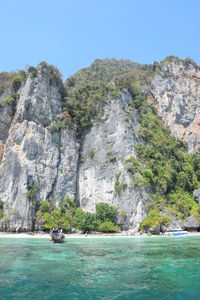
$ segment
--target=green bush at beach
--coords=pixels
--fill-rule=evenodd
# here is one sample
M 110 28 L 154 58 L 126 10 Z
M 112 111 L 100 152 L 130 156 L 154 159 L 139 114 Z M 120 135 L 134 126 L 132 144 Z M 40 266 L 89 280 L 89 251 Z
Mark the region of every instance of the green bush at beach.
M 39 209 L 36 215 L 36 219 L 39 224 L 43 224 L 44 228 L 47 229 L 58 228 L 62 228 L 66 230 L 69 230 L 72 222 L 72 217 L 70 209 L 70 204 L 67 197 L 63 201 L 63 206 L 62 204 L 61 208 L 57 208 L 54 203 L 50 203 L 46 200 L 44 200 L 40 201 L 40 204 Z M 66 205 L 68 204 L 69 206 Z
M 169 225 L 170 221 L 169 217 L 160 213 L 158 209 L 153 209 L 155 210 L 151 210 L 146 218 L 141 222 L 140 226 L 140 230 L 148 231 L 151 228 L 155 226 L 159 226 L 164 225 L 166 226 Z
M 74 227 L 84 232 L 87 232 L 94 231 L 97 229 L 98 223 L 96 218 L 96 214 L 95 213 L 85 212 L 81 208 L 77 208 L 73 221 L 73 223 Z
M 102 223 L 98 226 L 97 231 L 102 232 L 118 232 L 120 231 L 120 227 L 112 222 L 107 220 L 108 221 L 106 221 Z
M 99 203 L 97 204 L 96 205 L 96 217 L 98 221 L 103 222 L 108 221 L 108 220 L 114 223 L 116 219 L 117 210 L 115 206 L 110 206 L 106 203 Z
M 63 214 L 59 208 L 55 208 L 51 213 L 45 213 L 44 216 L 45 225 L 43 226 L 47 229 L 58 228 L 62 228 L 66 230 L 68 230 L 70 227 L 70 216 L 67 214 Z
M 106 203 L 100 203 L 96 205 L 96 213 L 85 212 L 82 208 L 76 207 L 74 201 L 68 196 L 66 196 L 61 203 L 60 208 L 56 207 L 55 202 L 50 203 L 46 200 L 40 201 L 39 209 L 37 212 L 37 216 L 36 220 L 38 224 L 42 224 L 45 229 L 58 228 L 62 228 L 69 231 L 72 226 L 81 231 L 86 232 L 96 231 L 107 232 L 117 232 L 121 229 L 116 224 L 116 220 L 117 210 L 115 206 L 110 206 Z
M 96 206 L 96 213 L 94 213 L 84 212 L 81 208 L 77 208 L 73 223 L 74 227 L 85 232 L 95 231 L 108 232 L 116 232 L 120 230 L 120 229 L 116 224 L 116 219 L 117 211 L 116 207 L 112 206 L 110 206 L 106 203 L 98 203 Z

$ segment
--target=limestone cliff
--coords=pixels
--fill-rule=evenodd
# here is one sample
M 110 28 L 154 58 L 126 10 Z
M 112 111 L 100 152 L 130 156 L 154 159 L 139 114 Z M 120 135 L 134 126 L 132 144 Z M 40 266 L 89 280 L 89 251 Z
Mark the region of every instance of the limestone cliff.
M 100 202 L 106 202 L 119 208 L 119 222 L 125 230 L 131 227 L 137 229 L 138 225 L 145 216 L 145 204 L 148 198 L 145 192 L 144 188 L 134 188 L 129 175 L 126 170 L 125 163 L 130 156 L 135 156 L 135 148 L 139 141 L 138 134 L 139 122 L 137 112 L 128 108 L 132 100 L 130 94 L 123 92 L 121 96 L 116 99 L 112 99 L 110 104 L 105 107 L 105 111 L 101 121 L 86 132 L 84 140 L 81 149 L 81 162 L 79 167 L 78 196 L 81 207 L 88 211 L 95 211 L 95 205 Z M 120 189 L 115 188 L 117 183 Z
M 20 91 L 20 96 L 16 107 L 16 111 L 11 122 L 11 114 L 7 107 L 1 107 L 1 116 L 5 122 L 1 121 L 1 126 L 6 129 L 1 132 L 2 136 L 3 152 L 0 170 L 1 174 L 0 179 L 0 198 L 4 200 L 5 212 L 8 220 L 2 222 L 2 228 L 14 228 L 18 227 L 24 230 L 29 230 L 34 229 L 34 219 L 39 199 L 51 199 L 56 196 L 63 197 L 66 193 L 74 197 L 76 192 L 76 178 L 78 147 L 74 132 L 66 129 L 59 132 L 52 132 L 50 127 L 55 118 L 62 114 L 62 102 L 60 90 L 61 84 L 55 85 L 50 84 L 50 71 L 46 65 L 39 65 L 36 77 L 29 75 Z
M 195 65 L 190 63 L 186 64 L 180 61 L 174 61 L 164 66 L 159 73 L 156 74 L 153 79 L 150 87 L 150 91 L 153 97 L 156 106 L 160 115 L 164 121 L 170 128 L 173 134 L 175 134 L 179 139 L 183 139 L 187 142 L 189 152 L 200 151 L 200 75 L 200 68 Z
M 11 230 L 18 227 L 24 230 L 36 230 L 35 216 L 40 200 L 45 199 L 52 201 L 58 196 L 61 201 L 65 195 L 70 195 L 85 211 L 94 211 L 96 203 L 103 202 L 116 205 L 118 209 L 118 223 L 125 229 L 132 229 L 137 232 L 139 224 L 146 215 L 146 204 L 149 198 L 145 187 L 134 187 L 131 177 L 126 168 L 126 162 L 129 157 L 136 157 L 136 147 L 138 143 L 143 143 L 138 134 L 140 123 L 140 114 L 138 109 L 132 106 L 132 95 L 128 89 L 120 89 L 117 93 L 112 89 L 118 81 L 123 80 L 124 74 L 130 74 L 131 80 L 138 80 L 138 65 L 128 61 L 120 62 L 99 61 L 92 68 L 81 71 L 69 80 L 66 90 L 68 102 L 73 98 L 71 93 L 78 85 L 82 90 L 85 85 L 87 90 L 91 88 L 90 81 L 95 82 L 101 78 L 100 84 L 95 86 L 95 91 L 99 91 L 102 82 L 106 80 L 106 93 L 100 94 L 96 92 L 95 97 L 104 101 L 97 107 L 101 113 L 97 119 L 93 114 L 86 128 L 80 133 L 77 124 L 81 126 L 80 120 L 86 120 L 85 116 L 76 119 L 76 125 L 63 126 L 66 113 L 63 102 L 63 84 L 61 80 L 53 80 L 52 68 L 42 62 L 33 73 L 28 71 L 23 83 L 15 92 L 19 95 L 17 101 L 5 101 L 12 92 L 7 87 L 0 99 L 0 198 L 4 203 L 4 218 L 0 220 L 1 228 Z M 176 136 L 186 141 L 190 152 L 199 151 L 200 143 L 199 137 L 200 91 L 200 72 L 198 67 L 190 63 L 185 64 L 181 61 L 170 61 L 155 71 L 151 65 L 148 70 L 148 81 L 140 78 L 140 88 L 147 96 L 147 100 L 154 103 L 160 115 Z M 111 66 L 110 73 L 100 69 L 102 64 Z M 72 111 L 70 119 L 76 118 Z M 68 105 L 69 111 L 72 107 Z

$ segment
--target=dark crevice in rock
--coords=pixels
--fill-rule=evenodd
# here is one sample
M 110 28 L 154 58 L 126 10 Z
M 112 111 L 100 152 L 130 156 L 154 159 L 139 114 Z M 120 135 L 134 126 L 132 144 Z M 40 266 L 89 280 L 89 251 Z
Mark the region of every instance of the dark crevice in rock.
M 59 132 L 58 135 L 59 135 L 58 148 L 58 153 L 59 153 L 58 157 L 58 161 L 56 167 L 56 175 L 54 179 L 54 182 L 53 182 L 51 191 L 49 192 L 46 198 L 47 199 L 51 200 L 52 199 L 55 197 L 55 189 L 58 179 L 59 173 L 59 169 L 61 161 L 61 149 L 60 151 L 61 147 L 61 132 Z
M 77 161 L 76 178 L 75 200 L 75 204 L 79 207 L 80 207 L 80 202 L 79 185 L 80 168 L 82 154 L 83 144 L 84 139 L 85 135 L 81 137 L 78 142 L 79 142 L 78 154 Z

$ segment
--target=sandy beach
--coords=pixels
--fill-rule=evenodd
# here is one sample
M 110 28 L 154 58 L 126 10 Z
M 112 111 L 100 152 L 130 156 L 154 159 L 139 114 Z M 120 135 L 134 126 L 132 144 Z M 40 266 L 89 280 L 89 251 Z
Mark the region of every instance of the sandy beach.
M 78 233 L 66 234 L 65 233 L 65 238 L 99 238 L 104 237 L 102 238 L 117 237 L 140 237 L 141 235 L 136 236 L 132 236 L 123 232 L 122 233 L 112 234 L 104 234 L 92 233 L 87 235 Z M 50 234 L 48 233 L 35 233 L 31 232 L 23 233 L 14 233 L 4 232 L 0 232 L 0 238 L 41 238 L 48 239 L 50 238 Z
M 117 237 L 121 238 L 124 237 L 129 238 L 154 237 L 164 237 L 166 236 L 159 235 L 155 235 L 149 236 L 145 234 L 130 235 L 129 233 L 125 232 L 120 232 L 122 233 L 110 234 L 104 234 L 92 233 L 87 235 L 78 233 L 66 234 L 65 233 L 65 238 L 84 238 L 82 239 L 89 238 L 110 238 Z M 0 233 L 0 239 L 3 238 L 37 238 L 50 239 L 50 235 L 49 233 L 35 232 L 17 233 L 1 232 Z M 190 232 L 186 235 L 189 236 L 200 236 L 200 232 Z

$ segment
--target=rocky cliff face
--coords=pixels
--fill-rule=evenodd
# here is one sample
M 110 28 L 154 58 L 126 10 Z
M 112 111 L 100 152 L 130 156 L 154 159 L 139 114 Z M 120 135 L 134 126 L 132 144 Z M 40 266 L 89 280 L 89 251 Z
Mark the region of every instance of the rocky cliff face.
M 175 61 L 164 66 L 159 73 L 154 76 L 151 84 L 150 91 L 154 99 L 154 102 L 160 115 L 164 121 L 170 128 L 173 134 L 175 134 L 179 139 L 183 139 L 187 142 L 189 152 L 195 152 L 200 150 L 200 105 L 199 107 L 200 99 L 200 69 L 192 64 L 183 64 L 183 62 Z
M 8 220 L 2 222 L 2 227 L 11 229 L 18 227 L 24 230 L 29 230 L 34 229 L 34 219 L 39 199 L 52 199 L 56 196 L 63 197 L 66 193 L 74 197 L 76 192 L 76 180 L 77 160 L 78 146 L 75 137 L 75 133 L 66 129 L 59 133 L 51 131 L 50 127 L 55 118 L 62 114 L 62 104 L 60 90 L 60 85 L 54 86 L 49 84 L 49 69 L 45 66 L 38 66 L 37 77 L 33 78 L 30 74 L 20 92 L 20 97 L 13 118 L 7 107 L 1 107 L 1 115 L 2 121 L 1 126 L 6 129 L 1 132 L 2 136 L 3 152 L 0 170 L 0 198 L 4 200 L 5 212 Z
M 18 90 L 19 98 L 17 104 L 5 103 L 4 99 L 9 95 L 9 90 L 6 90 L 0 99 L 0 103 L 4 103 L 0 108 L 0 199 L 4 201 L 5 217 L 0 222 L 1 228 L 11 230 L 18 227 L 24 230 L 31 230 L 38 229 L 34 222 L 39 200 L 46 199 L 50 201 L 58 197 L 62 200 L 65 195 L 69 195 L 83 208 L 88 211 L 94 211 L 96 203 L 104 202 L 118 206 L 118 221 L 124 229 L 132 228 L 137 231 L 139 224 L 146 215 L 146 205 L 148 197 L 144 187 L 133 187 L 130 174 L 126 171 L 126 160 L 132 156 L 136 158 L 135 149 L 140 140 L 138 134 L 140 123 L 140 117 L 138 111 L 131 106 L 132 97 L 128 91 L 124 90 L 118 95 L 113 96 L 107 95 L 107 99 L 101 119 L 83 133 L 82 138 L 78 137 L 76 130 L 71 127 L 60 126 L 58 130 L 54 130 L 53 123 L 63 120 L 62 81 L 51 82 L 51 69 L 46 65 L 40 64 L 37 69 L 37 75 L 29 74 L 26 79 L 24 85 Z M 186 66 L 181 62 L 170 62 L 154 75 L 150 85 L 146 85 L 147 97 L 153 101 L 164 121 L 171 129 L 174 134 L 187 142 L 189 151 L 199 151 L 200 144 L 199 125 L 200 105 L 200 72 L 192 63 Z
M 132 100 L 130 94 L 124 92 L 118 99 L 112 99 L 110 104 L 106 106 L 103 117 L 101 122 L 92 127 L 86 134 L 81 149 L 81 162 L 79 167 L 78 196 L 81 207 L 88 211 L 95 211 L 95 205 L 100 202 L 106 202 L 119 208 L 119 221 L 125 230 L 131 227 L 137 229 L 139 224 L 145 216 L 145 203 L 149 200 L 143 188 L 134 188 L 130 176 L 126 171 L 125 162 L 131 156 L 135 156 L 135 148 L 139 141 L 138 135 L 139 123 L 138 116 L 135 110 L 129 109 L 129 105 Z M 118 185 L 119 189 L 115 186 Z

